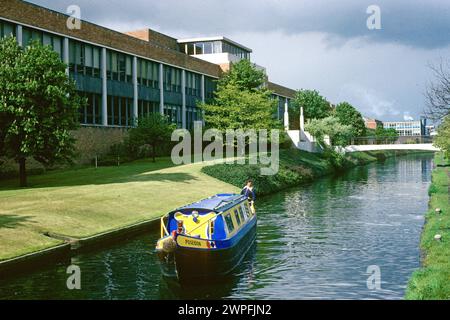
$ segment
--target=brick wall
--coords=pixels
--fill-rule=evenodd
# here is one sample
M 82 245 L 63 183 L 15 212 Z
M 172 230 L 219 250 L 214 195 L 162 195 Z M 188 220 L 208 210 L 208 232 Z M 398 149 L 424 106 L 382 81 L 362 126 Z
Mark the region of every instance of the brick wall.
M 99 157 L 104 156 L 109 152 L 112 145 L 122 143 L 127 135 L 127 129 L 114 127 L 82 127 L 71 134 L 76 138 L 76 143 L 75 147 L 77 155 L 76 163 L 88 164 L 97 156 Z

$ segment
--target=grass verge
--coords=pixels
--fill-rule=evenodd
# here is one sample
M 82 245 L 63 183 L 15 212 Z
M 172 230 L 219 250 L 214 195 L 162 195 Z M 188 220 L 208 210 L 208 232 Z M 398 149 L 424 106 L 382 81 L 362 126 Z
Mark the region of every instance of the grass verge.
M 115 167 L 88 168 L 72 170 L 59 170 L 40 175 L 29 177 L 29 188 L 17 188 L 17 179 L 0 181 L 0 261 L 51 247 L 63 242 L 46 236 L 45 232 L 73 238 L 82 238 L 117 229 L 140 222 L 154 219 L 177 207 L 217 193 L 239 191 L 229 184 L 217 180 L 201 172 L 202 164 L 174 166 L 169 158 L 163 158 L 154 163 L 147 161 L 138 161 Z
M 422 268 L 414 272 L 408 284 L 405 297 L 407 299 L 421 300 L 426 299 L 450 299 L 450 200 L 449 196 L 450 186 L 450 161 L 445 159 L 442 153 L 436 153 L 435 158 L 435 163 L 436 167 L 433 171 L 432 176 L 432 183 L 429 189 L 430 198 L 429 209 L 426 215 L 426 221 L 421 238 L 421 247 L 423 254 Z M 438 233 L 442 237 L 440 241 L 433 239 Z M 435 211 L 439 207 L 442 211 L 439 215 Z

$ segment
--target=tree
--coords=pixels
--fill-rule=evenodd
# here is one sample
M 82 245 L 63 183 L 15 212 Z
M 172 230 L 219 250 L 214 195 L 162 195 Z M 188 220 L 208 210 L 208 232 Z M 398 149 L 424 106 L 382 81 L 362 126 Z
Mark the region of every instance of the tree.
M 216 92 L 214 101 L 211 104 L 203 103 L 199 105 L 205 112 L 204 119 L 208 127 L 224 131 L 227 129 L 240 129 L 244 130 L 253 129 L 281 129 L 281 124 L 274 116 L 276 110 L 277 104 L 276 100 L 270 98 L 270 93 L 267 91 L 257 91 L 243 90 L 232 82 L 224 86 L 220 86 Z
M 315 90 L 306 90 L 302 89 L 297 91 L 294 96 L 294 98 L 291 102 L 296 114 L 299 114 L 300 107 L 303 107 L 305 119 L 321 119 L 327 117 L 331 115 L 331 109 L 328 101 Z
M 38 42 L 34 42 L 25 48 L 20 48 L 14 38 L 9 37 L 0 40 L 0 114 L 1 118 L 0 125 L 0 144 L 6 156 L 13 158 L 19 163 L 20 186 L 27 186 L 26 165 L 26 159 L 32 157 L 45 166 L 51 166 L 56 162 L 65 161 L 70 162 L 74 153 L 74 139 L 69 132 L 79 125 L 76 119 L 78 110 L 85 101 L 77 95 L 75 82 L 66 75 L 66 66 L 55 52 L 48 46 L 43 46 Z
M 434 145 L 439 148 L 443 151 L 446 158 L 450 160 L 450 117 L 449 115 L 444 118 L 444 119 L 438 128 L 437 133 L 437 135 L 434 140 Z
M 348 141 L 352 133 L 352 129 L 351 126 L 341 124 L 338 118 L 333 116 L 331 116 L 321 119 L 310 119 L 305 126 L 306 131 L 308 131 L 323 147 L 327 147 L 324 143 L 324 139 L 326 135 L 329 136 L 332 145 L 339 146 L 344 146 L 348 144 Z
M 375 135 L 377 139 L 377 141 L 390 141 L 392 142 L 396 140 L 399 136 L 399 135 L 395 129 L 394 128 L 390 128 L 386 129 L 384 127 L 380 126 L 378 126 L 375 131 Z
M 162 146 L 170 140 L 172 131 L 176 129 L 176 126 L 169 121 L 168 117 L 159 113 L 150 113 L 148 116 L 139 118 L 137 120 L 137 126 L 129 130 L 129 143 L 135 146 L 142 147 L 140 146 L 149 145 L 152 149 L 152 158 L 153 162 L 156 162 L 156 152 L 157 148 Z
M 272 93 L 263 86 L 266 80 L 264 72 L 255 68 L 248 60 L 244 59 L 237 63 L 233 64 L 231 69 L 219 79 L 217 88 L 213 101 L 209 103 L 200 103 L 199 106 L 204 112 L 204 119 L 207 127 L 224 131 L 228 129 L 236 130 L 241 129 L 245 131 L 251 129 L 257 130 L 262 129 L 282 129 L 281 122 L 275 118 L 277 106 L 277 101 L 271 97 Z
M 435 81 L 430 83 L 425 94 L 427 106 L 425 113 L 428 118 L 434 120 L 441 120 L 446 116 L 450 114 L 450 60 L 445 60 L 445 61 L 441 59 L 440 63 L 437 65 L 431 65 L 429 66 L 433 73 L 435 77 Z
M 361 114 L 361 113 L 356 110 L 352 105 L 347 102 L 342 102 L 337 105 L 335 109 L 334 114 L 339 120 L 340 124 L 351 126 L 351 131 L 352 137 L 360 137 L 365 136 L 366 130 L 365 123 Z
M 253 91 L 262 89 L 267 79 L 264 71 L 256 69 L 250 61 L 246 59 L 243 59 L 236 63 L 233 63 L 229 71 L 224 74 L 218 81 L 218 90 L 221 87 L 225 87 L 229 84 L 233 84 L 241 90 L 248 90 Z

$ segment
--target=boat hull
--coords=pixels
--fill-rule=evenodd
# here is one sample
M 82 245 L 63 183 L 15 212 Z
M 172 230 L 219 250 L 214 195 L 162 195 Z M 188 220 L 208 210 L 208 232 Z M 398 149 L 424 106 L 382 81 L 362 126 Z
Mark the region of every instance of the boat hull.
M 237 267 L 253 244 L 256 237 L 256 218 L 247 227 L 244 234 L 240 238 L 233 241 L 235 239 L 227 240 L 231 242 L 229 247 L 209 250 L 203 250 L 178 246 L 175 252 L 169 254 L 160 252 L 161 267 L 163 275 L 167 277 L 176 277 L 181 281 L 196 280 L 202 278 L 206 278 L 210 279 L 216 277 L 222 277 L 228 275 Z

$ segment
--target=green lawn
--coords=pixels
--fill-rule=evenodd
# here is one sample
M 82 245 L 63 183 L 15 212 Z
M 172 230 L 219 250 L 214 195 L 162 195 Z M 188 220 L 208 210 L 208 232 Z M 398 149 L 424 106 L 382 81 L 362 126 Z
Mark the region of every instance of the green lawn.
M 421 239 L 421 247 L 425 255 L 422 268 L 415 272 L 409 282 L 405 298 L 408 299 L 450 299 L 450 197 L 449 193 L 450 179 L 449 175 L 450 171 L 450 162 L 444 159 L 442 153 L 436 153 L 435 160 L 436 164 L 440 165 L 432 172 L 432 184 L 429 189 L 430 197 L 430 203 L 429 210 L 426 216 L 426 222 Z M 442 241 L 435 241 L 434 236 L 439 233 L 442 237 Z M 440 207 L 442 214 L 436 214 L 435 209 Z
M 48 232 L 76 238 L 86 237 L 135 223 L 156 218 L 176 207 L 218 193 L 239 191 L 234 187 L 200 172 L 203 164 L 175 166 L 166 158 L 153 163 L 149 161 L 138 161 L 115 167 L 88 168 L 56 171 L 29 177 L 29 188 L 17 188 L 17 180 L 0 181 L 0 260 L 6 259 L 57 245 L 63 242 L 45 236 L 44 233 Z

